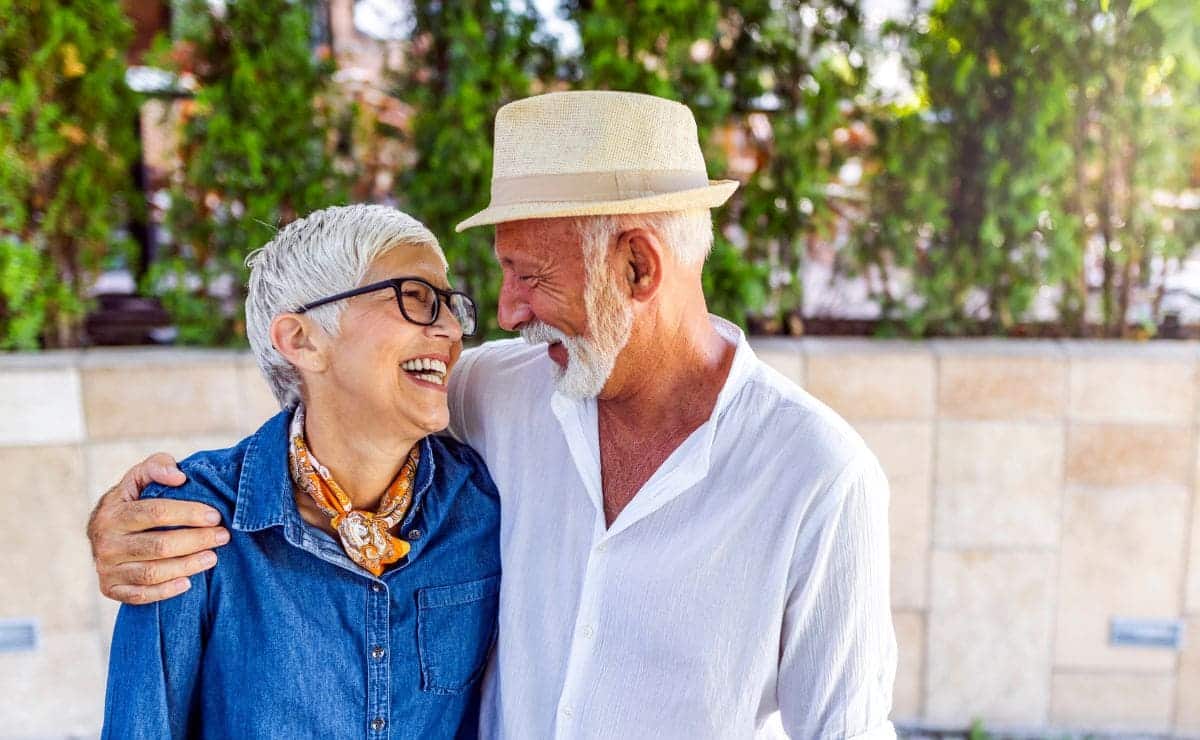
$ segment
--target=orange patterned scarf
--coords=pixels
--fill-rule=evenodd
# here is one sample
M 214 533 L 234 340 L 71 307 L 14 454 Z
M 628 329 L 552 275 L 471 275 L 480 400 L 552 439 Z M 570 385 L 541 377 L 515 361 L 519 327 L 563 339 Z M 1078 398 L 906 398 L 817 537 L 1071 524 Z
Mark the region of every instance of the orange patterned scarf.
M 384 494 L 376 513 L 353 509 L 350 498 L 333 479 L 327 469 L 319 463 L 308 448 L 304 436 L 304 406 L 299 405 L 291 424 L 289 461 L 294 484 L 311 497 L 322 512 L 331 518 L 331 525 L 339 535 L 344 550 L 355 563 L 377 576 L 383 572 L 385 566 L 406 556 L 410 549 L 410 543 L 392 535 L 389 530 L 399 524 L 409 509 L 413 482 L 419 459 L 419 445 L 414 445 L 400 472 Z

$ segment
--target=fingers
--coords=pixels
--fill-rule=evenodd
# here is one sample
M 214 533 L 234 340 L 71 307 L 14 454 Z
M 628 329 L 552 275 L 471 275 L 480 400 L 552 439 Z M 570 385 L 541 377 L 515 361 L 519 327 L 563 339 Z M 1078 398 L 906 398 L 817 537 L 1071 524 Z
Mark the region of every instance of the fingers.
M 117 535 L 133 533 L 161 527 L 212 527 L 220 523 L 220 513 L 210 506 L 196 502 L 159 498 L 125 502 L 114 505 L 111 509 L 106 534 Z
M 178 595 L 190 589 L 190 583 L 187 578 L 173 580 L 167 583 L 153 586 L 115 585 L 106 588 L 102 586 L 102 591 L 108 598 L 128 604 L 134 605 L 151 603 L 167 599 Z
M 217 556 L 211 550 L 185 556 L 152 561 L 124 563 L 106 572 L 103 579 L 102 588 L 107 593 L 118 593 L 135 589 L 164 587 L 168 590 L 179 582 L 213 567 L 217 561 Z
M 227 543 L 229 539 L 228 531 L 220 527 L 205 527 L 130 534 L 123 537 L 121 547 L 125 557 L 122 562 L 127 563 L 131 561 L 154 561 L 185 556 L 191 556 Z M 152 582 L 161 582 L 168 578 L 158 578 Z
M 142 490 L 152 482 L 174 487 L 186 482 L 186 476 L 178 469 L 173 458 L 165 453 L 156 453 L 129 469 L 118 483 L 106 492 L 100 501 L 102 506 L 105 499 L 112 498 L 121 501 L 133 501 L 139 499 Z
M 211 548 L 228 543 L 229 533 L 223 527 L 202 528 L 128 534 L 102 541 L 104 547 L 98 548 L 97 565 L 102 593 L 112 599 L 131 604 L 151 603 L 178 595 L 190 587 L 188 577 L 213 567 L 218 560 Z
M 186 476 L 179 470 L 173 457 L 165 453 L 160 452 L 152 455 L 128 471 L 122 483 L 131 480 L 139 493 L 143 489 L 152 482 L 174 487 L 181 485 L 186 481 Z

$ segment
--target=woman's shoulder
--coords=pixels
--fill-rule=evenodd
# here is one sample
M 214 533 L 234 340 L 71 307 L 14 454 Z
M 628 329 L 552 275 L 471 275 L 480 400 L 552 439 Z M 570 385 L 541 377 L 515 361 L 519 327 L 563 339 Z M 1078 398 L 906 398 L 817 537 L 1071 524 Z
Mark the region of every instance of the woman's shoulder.
M 436 467 L 435 476 L 441 478 L 443 485 L 452 485 L 468 481 L 488 495 L 495 495 L 495 485 L 482 458 L 472 447 L 449 436 L 434 435 L 427 438 L 431 449 Z
M 181 486 L 174 487 L 153 483 L 140 494 L 143 499 L 166 498 L 202 503 L 215 507 L 226 516 L 232 513 L 237 497 L 237 489 L 247 445 L 251 438 L 247 437 L 232 447 L 197 452 L 178 462 L 178 466 L 187 478 Z

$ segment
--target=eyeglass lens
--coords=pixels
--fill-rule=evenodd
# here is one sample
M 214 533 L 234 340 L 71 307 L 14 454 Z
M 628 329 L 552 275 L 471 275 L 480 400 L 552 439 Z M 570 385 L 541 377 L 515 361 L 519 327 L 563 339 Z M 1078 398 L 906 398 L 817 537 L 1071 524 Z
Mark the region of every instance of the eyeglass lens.
M 402 282 L 400 291 L 401 297 L 401 307 L 406 317 L 415 323 L 426 325 L 434 323 L 438 308 L 439 298 L 438 293 L 429 285 L 421 281 L 409 279 Z M 451 293 L 447 302 L 447 306 L 465 334 L 470 335 L 474 333 L 476 323 L 474 305 L 467 296 L 459 293 Z

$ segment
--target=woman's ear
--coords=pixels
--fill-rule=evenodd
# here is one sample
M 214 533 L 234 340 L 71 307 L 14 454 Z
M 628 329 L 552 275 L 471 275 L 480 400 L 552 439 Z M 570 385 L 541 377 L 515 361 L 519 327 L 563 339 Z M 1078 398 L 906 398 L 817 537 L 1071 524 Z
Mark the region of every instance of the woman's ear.
M 269 336 L 274 347 L 296 368 L 313 372 L 322 372 L 328 365 L 328 337 L 320 327 L 302 314 L 285 313 L 277 316 L 272 320 L 269 330 Z
M 623 263 L 622 271 L 626 281 L 626 288 L 635 301 L 648 302 L 656 295 L 662 282 L 663 245 L 653 233 L 646 229 L 634 228 L 621 234 L 618 240 L 618 254 Z

